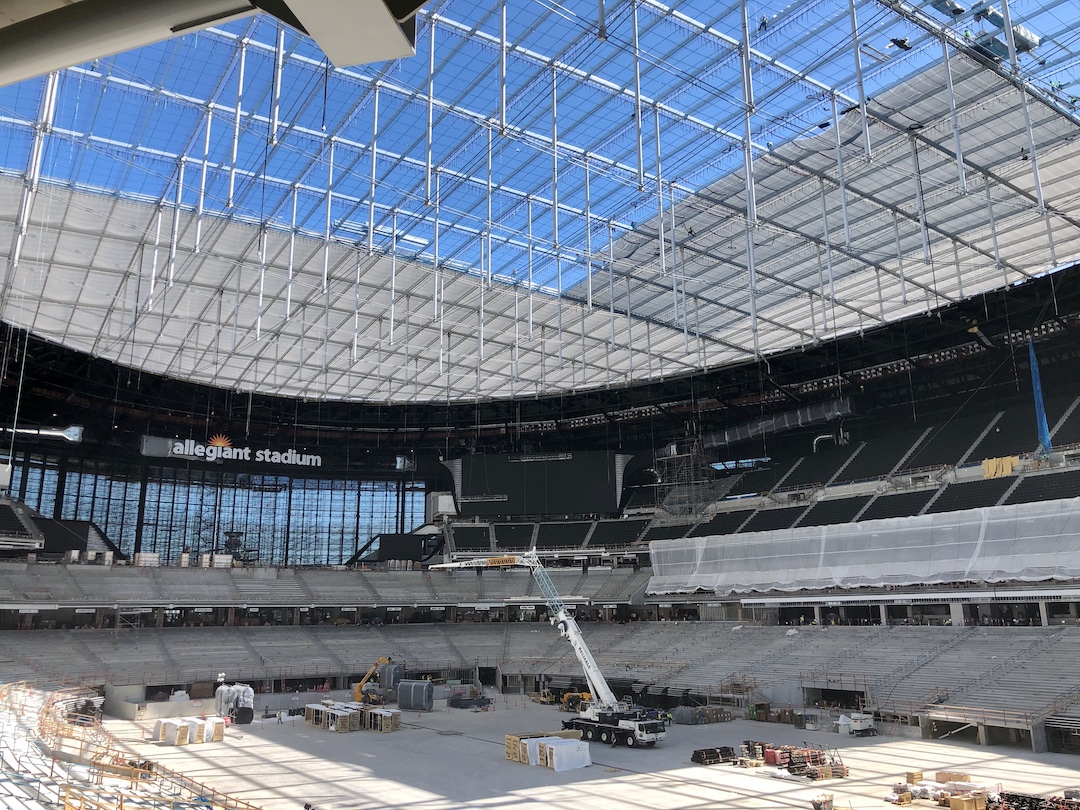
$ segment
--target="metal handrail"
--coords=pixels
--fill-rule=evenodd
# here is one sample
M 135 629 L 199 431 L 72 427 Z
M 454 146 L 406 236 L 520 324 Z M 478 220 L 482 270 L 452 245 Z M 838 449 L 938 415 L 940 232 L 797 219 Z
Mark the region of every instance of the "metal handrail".
M 981 723 L 985 725 L 1012 725 L 1031 727 L 1034 718 L 1031 713 L 981 707 L 956 706 L 945 704 L 937 704 L 932 707 L 931 716 L 936 719 L 954 722 Z

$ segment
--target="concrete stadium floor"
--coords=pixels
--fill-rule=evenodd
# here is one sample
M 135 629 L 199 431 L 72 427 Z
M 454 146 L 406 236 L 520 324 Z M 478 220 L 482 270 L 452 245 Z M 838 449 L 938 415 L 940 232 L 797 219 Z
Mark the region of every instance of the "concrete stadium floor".
M 340 734 L 310 727 L 296 717 L 279 726 L 273 719 L 227 729 L 225 742 L 176 747 L 145 741 L 153 723 L 107 720 L 108 728 L 136 753 L 268 810 L 300 810 L 308 802 L 323 810 L 377 810 L 406 807 L 424 810 L 524 808 L 539 810 L 697 810 L 701 808 L 778 809 L 811 807 L 810 800 L 824 792 L 833 793 L 837 810 L 864 810 L 890 807 L 881 800 L 906 770 L 969 772 L 975 781 L 1035 794 L 1060 796 L 1065 788 L 1080 786 L 1080 758 L 1051 754 L 1034 754 L 1017 749 L 883 737 L 859 738 L 742 720 L 712 725 L 670 727 L 665 741 L 652 749 L 611 748 L 594 741 L 590 747 L 593 766 L 561 773 L 504 759 L 504 734 L 559 729 L 565 713 L 516 698 L 500 699 L 493 711 L 446 710 L 444 701 L 437 701 L 434 713 L 404 713 L 402 730 L 384 734 L 362 731 Z M 805 742 L 837 747 L 850 770 L 850 778 L 798 783 L 755 775 L 762 769 L 740 769 L 727 765 L 702 766 L 689 762 L 693 749 L 740 744 L 745 738 L 790 745 Z

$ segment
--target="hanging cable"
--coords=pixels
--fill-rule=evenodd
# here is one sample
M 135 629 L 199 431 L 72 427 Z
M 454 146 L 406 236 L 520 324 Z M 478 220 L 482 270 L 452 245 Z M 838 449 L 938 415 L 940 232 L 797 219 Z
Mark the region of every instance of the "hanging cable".
M 27 329 L 24 333 L 23 351 L 20 366 L 19 378 L 17 386 L 15 407 L 11 432 L 11 441 L 9 447 L 9 463 L 14 465 L 14 449 L 19 419 L 25 372 L 26 361 L 28 352 L 29 332 Z

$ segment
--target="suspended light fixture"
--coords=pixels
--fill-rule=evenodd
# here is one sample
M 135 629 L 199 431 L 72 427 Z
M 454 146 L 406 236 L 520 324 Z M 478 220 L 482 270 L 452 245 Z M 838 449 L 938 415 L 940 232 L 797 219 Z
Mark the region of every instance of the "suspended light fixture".
M 74 425 L 63 429 L 55 428 L 0 427 L 0 431 L 10 434 L 35 436 L 46 438 L 64 439 L 71 443 L 82 443 L 84 427 L 80 425 Z

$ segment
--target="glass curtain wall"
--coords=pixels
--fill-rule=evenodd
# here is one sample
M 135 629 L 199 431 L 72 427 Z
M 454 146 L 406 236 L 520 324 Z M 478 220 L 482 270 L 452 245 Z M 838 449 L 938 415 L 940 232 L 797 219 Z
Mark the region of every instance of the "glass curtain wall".
M 163 564 L 173 564 L 181 553 L 231 553 L 247 562 L 297 566 L 342 564 L 375 534 L 396 532 L 399 523 L 398 506 L 403 510 L 401 523 L 407 531 L 424 523 L 425 495 L 422 481 L 321 479 L 275 475 L 258 475 L 149 465 L 146 469 L 146 492 L 141 528 L 141 551 L 159 553 Z M 131 555 L 140 536 L 139 511 L 142 471 L 141 466 L 109 464 L 90 460 L 69 460 L 65 470 L 59 458 L 33 454 L 16 454 L 10 493 L 47 517 L 93 521 L 117 547 Z M 53 510 L 63 481 L 59 513 Z

